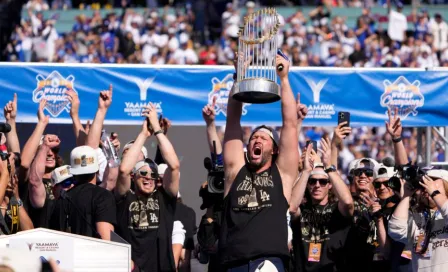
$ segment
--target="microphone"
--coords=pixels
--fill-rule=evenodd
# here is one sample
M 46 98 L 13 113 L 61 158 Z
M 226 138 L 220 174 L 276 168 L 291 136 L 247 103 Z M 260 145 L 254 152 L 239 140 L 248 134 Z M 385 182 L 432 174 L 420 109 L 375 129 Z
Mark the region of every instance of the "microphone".
M 213 169 L 213 165 L 212 161 L 209 157 L 205 157 L 207 158 L 204 158 L 204 166 L 208 171 L 209 169 L 209 171 Z
M 11 130 L 11 126 L 9 124 L 5 123 L 0 123 L 0 133 L 9 133 Z
M 77 205 L 73 202 L 71 198 L 65 190 L 61 190 L 60 193 L 60 197 L 64 200 L 68 200 L 70 204 L 74 206 L 78 214 L 80 214 L 83 220 L 93 231 L 95 235 L 101 239 L 101 235 L 97 232 L 96 227 L 90 222 L 89 222 L 85 216 L 81 211 Z M 69 221 L 68 216 L 67 214 L 67 222 Z M 70 208 L 69 211 L 70 213 Z

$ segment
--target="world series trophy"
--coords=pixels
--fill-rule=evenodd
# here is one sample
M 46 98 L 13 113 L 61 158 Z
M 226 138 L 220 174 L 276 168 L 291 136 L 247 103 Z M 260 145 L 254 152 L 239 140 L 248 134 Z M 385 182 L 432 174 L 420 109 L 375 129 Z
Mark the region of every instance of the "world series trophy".
M 277 34 L 280 24 L 278 14 L 274 8 L 265 8 L 249 15 L 244 18 L 244 24 L 239 31 L 238 55 L 236 87 L 233 96 L 234 99 L 245 103 L 262 104 L 275 102 L 281 99 L 280 92 L 280 87 L 277 83 L 277 76 L 276 69 L 283 70 L 283 65 L 276 66 L 276 57 L 278 49 L 278 44 Z

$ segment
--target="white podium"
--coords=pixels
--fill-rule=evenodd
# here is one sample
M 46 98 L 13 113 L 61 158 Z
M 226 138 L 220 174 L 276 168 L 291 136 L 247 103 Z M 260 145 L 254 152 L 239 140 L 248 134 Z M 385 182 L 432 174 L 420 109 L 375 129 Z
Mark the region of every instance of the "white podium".
M 80 271 L 91 272 L 127 272 L 131 271 L 131 247 L 130 245 L 77 235 L 43 228 L 33 229 L 34 230 L 23 231 L 13 235 L 8 235 L 0 236 L 0 248 L 8 248 L 21 250 L 33 253 L 38 257 L 48 260 L 50 257 L 57 261 L 62 271 L 71 271 L 76 272 Z

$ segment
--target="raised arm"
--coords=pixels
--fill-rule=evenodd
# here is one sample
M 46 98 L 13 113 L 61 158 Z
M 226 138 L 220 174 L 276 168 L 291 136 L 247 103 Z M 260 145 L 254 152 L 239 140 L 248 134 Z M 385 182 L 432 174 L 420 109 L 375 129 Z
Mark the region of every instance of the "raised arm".
M 9 172 L 7 166 L 7 162 L 0 159 L 0 199 L 0 203 L 2 203 L 4 199 L 6 191 L 9 181 Z
M 154 134 L 158 142 L 159 147 L 163 158 L 168 167 L 164 174 L 163 181 L 163 186 L 166 192 L 170 194 L 176 198 L 179 190 L 180 170 L 180 163 L 177 156 L 175 151 L 171 143 L 161 129 L 158 119 L 156 110 L 153 104 L 149 102 L 149 105 L 145 107 L 144 111 L 142 114 L 148 118 L 152 128 Z
M 202 111 L 202 115 L 206 125 L 207 138 L 209 146 L 210 153 L 214 153 L 214 149 L 213 142 L 215 142 L 216 148 L 216 155 L 222 154 L 222 146 L 217 133 L 215 121 L 216 115 L 215 107 L 216 105 L 216 101 L 217 97 L 215 96 L 213 99 L 212 104 L 207 105 L 203 107 Z
M 299 216 L 301 211 L 300 210 L 300 206 L 304 197 L 307 186 L 308 180 L 311 174 L 314 164 L 312 153 L 314 153 L 313 147 L 311 144 L 307 146 L 303 163 L 304 166 L 298 181 L 294 186 L 292 190 L 289 208 L 290 212 L 295 214 L 295 216 Z
M 340 212 L 343 216 L 348 217 L 353 216 L 354 210 L 354 205 L 352 196 L 348 187 L 344 182 L 341 177 L 337 171 L 333 171 L 328 173 L 330 181 L 332 185 L 332 190 L 335 194 L 338 200 L 338 208 Z M 321 141 L 321 149 L 319 150 L 322 154 L 322 161 L 326 170 L 332 166 L 331 161 L 331 144 L 329 138 L 323 138 Z
M 149 122 L 147 117 L 143 123 L 142 129 L 135 141 L 123 157 L 122 161 L 120 165 L 117 183 L 114 191 L 117 198 L 124 195 L 129 191 L 131 183 L 131 177 L 130 175 L 132 171 L 138 160 L 139 155 L 142 147 L 147 139 L 147 138 L 151 136 L 151 132 L 148 129 L 148 124 Z
M 242 113 L 242 103 L 236 100 L 232 97 L 237 84 L 234 83 L 230 92 L 228 100 L 227 113 L 226 125 L 224 137 L 223 153 L 225 173 L 224 196 L 227 195 L 233 182 L 238 172 L 245 164 L 243 138 L 241 124 L 240 122 Z
M 389 122 L 385 121 L 387 132 L 391 135 L 393 142 L 395 155 L 395 159 L 396 165 L 403 165 L 408 164 L 409 160 L 408 159 L 407 153 L 401 138 L 402 132 L 402 126 L 401 121 L 399 116 L 398 118 L 398 107 L 394 111 L 393 117 L 389 108 L 388 112 Z
M 446 182 L 441 179 L 435 180 L 432 178 L 428 176 L 424 176 L 422 182 L 419 182 L 430 196 L 434 193 L 437 189 L 440 193 L 434 196 L 433 199 L 438 209 L 445 220 L 446 221 L 448 221 L 448 202 L 443 183 Z
M 113 92 L 112 85 L 110 83 L 109 90 L 105 90 L 100 92 L 98 103 L 98 109 L 93 122 L 90 128 L 90 130 L 87 136 L 86 145 L 87 145 L 95 149 L 99 147 L 99 144 L 104 121 L 105 117 L 110 106 L 112 102 L 112 96 Z
M 44 206 L 46 195 L 46 191 L 42 179 L 45 173 L 45 165 L 47 154 L 50 149 L 58 147 L 60 144 L 59 138 L 55 135 L 46 135 L 43 143 L 40 147 L 30 169 L 29 182 L 28 186 L 30 191 L 29 196 L 31 204 L 34 208 L 41 208 Z
M 19 212 L 18 210 L 20 229 L 21 231 L 33 229 L 35 227 L 34 226 L 26 210 L 23 206 L 19 206 Z M 12 178 L 12 187 L 15 198 L 18 200 L 20 199 L 19 190 L 18 178 L 17 175 L 13 175 Z M 11 163 L 13 163 L 13 159 L 12 158 Z
M 6 134 L 7 145 L 9 151 L 14 152 L 20 153 L 20 146 L 16 128 L 17 105 L 17 95 L 15 92 L 14 95 L 13 101 L 9 101 L 4 108 L 4 114 L 6 121 L 6 123 L 10 125 L 11 126 L 11 130 L 10 132 Z
M 342 122 L 335 128 L 331 144 L 331 164 L 335 166 L 336 167 L 338 167 L 338 163 L 339 145 L 343 145 L 343 141 L 351 132 L 351 128 L 349 127 L 342 127 L 348 123 L 346 122 Z
M 404 196 L 400 202 L 395 209 L 389 221 L 389 235 L 393 240 L 401 242 L 406 244 L 408 240 L 408 226 L 410 203 L 411 197 L 413 193 L 408 183 L 404 183 Z
M 297 127 L 298 122 L 297 117 L 297 107 L 294 96 L 292 92 L 288 77 L 289 67 L 289 62 L 277 54 L 276 65 L 282 64 L 284 68 L 281 71 L 276 70 L 281 82 L 281 97 L 282 119 L 282 125 L 281 136 L 279 142 L 279 154 L 276 163 L 279 169 L 282 181 L 284 195 L 289 204 L 293 184 L 296 179 L 299 162 Z M 297 104 L 300 104 L 300 97 L 298 94 Z
M 73 91 L 67 91 L 66 94 L 67 94 L 67 98 L 70 102 L 71 103 L 70 114 L 71 118 L 77 146 L 81 146 L 85 144 L 87 136 L 87 135 L 83 127 L 79 118 L 79 115 L 80 101 L 77 93 Z
M 301 104 L 300 102 L 300 98 L 296 101 L 300 103 L 297 103 L 297 119 L 298 117 L 297 126 L 297 135 L 299 138 L 299 136 L 301 132 L 303 122 L 306 117 L 308 110 L 305 104 Z M 299 93 L 298 95 L 300 95 Z
M 46 99 L 41 99 L 39 105 L 38 114 L 38 122 L 32 134 L 28 140 L 23 148 L 23 151 L 21 155 L 21 168 L 28 170 L 35 156 L 45 129 L 49 122 L 49 116 L 44 115 L 44 109 L 47 102 Z

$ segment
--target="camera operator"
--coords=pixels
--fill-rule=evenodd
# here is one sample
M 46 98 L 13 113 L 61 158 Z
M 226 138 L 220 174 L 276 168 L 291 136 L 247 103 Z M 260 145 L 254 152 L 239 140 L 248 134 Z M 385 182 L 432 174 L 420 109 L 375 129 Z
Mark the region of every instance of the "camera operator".
M 199 245 L 199 259 L 201 263 L 208 263 L 208 271 L 220 271 L 219 259 L 217 253 L 217 247 L 221 224 L 222 208 L 224 194 L 223 191 L 211 191 L 210 189 L 216 186 L 209 187 L 208 181 L 220 183 L 223 185 L 224 180 L 217 177 L 214 178 L 209 175 L 208 180 L 202 184 L 198 195 L 202 198 L 203 202 L 200 208 L 207 211 L 206 212 L 201 219 L 197 236 Z M 211 105 L 207 105 L 203 107 L 202 114 L 204 120 L 206 124 L 206 128 L 208 144 L 211 155 L 216 160 L 211 162 L 212 166 L 208 166 L 209 171 L 213 171 L 213 169 L 216 165 L 221 166 L 223 165 L 222 153 L 222 146 L 217 133 L 215 121 L 216 115 L 215 107 L 216 101 L 216 96 L 214 96 Z
M 350 192 L 332 163 L 332 153 L 330 141 L 322 138 L 321 145 L 322 160 L 323 164 L 319 164 L 315 161 L 316 155 L 311 144 L 307 145 L 304 163 L 304 168 L 298 182 L 294 187 L 292 193 L 290 211 L 296 214 L 292 221 L 294 260 L 294 271 L 341 271 L 344 266 L 344 243 L 351 225 L 354 208 L 353 201 Z M 328 197 L 331 189 L 339 200 L 334 202 Z M 307 190 L 308 190 L 308 198 L 305 204 L 301 204 Z
M 275 130 L 265 126 L 259 126 L 251 134 L 247 148 L 247 156 L 245 156 L 241 125 L 242 103 L 232 98 L 236 85 L 234 84 L 229 95 L 223 153 L 225 174 L 224 207 L 219 244 L 219 254 L 222 266 L 230 271 L 253 271 L 264 265 L 274 267 L 279 271 L 284 271 L 290 259 L 288 247 L 288 231 L 285 216 L 289 208 L 289 204 L 293 184 L 297 177 L 299 162 L 297 127 L 297 105 L 288 79 L 289 67 L 289 61 L 277 54 L 276 65 L 284 65 L 282 71 L 276 71 L 281 83 L 281 99 L 282 127 L 280 140 Z

